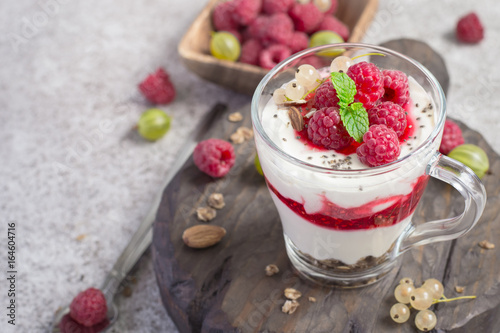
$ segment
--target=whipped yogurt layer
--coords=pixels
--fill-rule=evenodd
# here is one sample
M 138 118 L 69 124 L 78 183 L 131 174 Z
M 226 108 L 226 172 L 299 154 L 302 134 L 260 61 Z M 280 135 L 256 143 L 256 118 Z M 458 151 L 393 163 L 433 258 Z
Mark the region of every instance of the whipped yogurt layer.
M 292 162 L 279 156 L 261 141 L 256 140 L 259 157 L 273 200 L 278 209 L 285 233 L 300 251 L 318 260 L 333 259 L 338 260 L 347 265 L 352 265 L 369 256 L 378 257 L 389 251 L 399 236 L 410 223 L 416 205 L 425 188 L 428 177 L 425 173 L 426 162 L 414 156 L 397 168 L 377 173 L 365 172 L 370 168 L 361 163 L 355 151 L 345 153 L 325 149 L 308 144 L 301 138 L 291 125 L 287 107 L 276 105 L 271 98 L 264 109 L 261 117 L 264 130 L 277 147 L 299 162 Z M 406 109 L 411 136 L 400 142 L 401 151 L 399 160 L 413 152 L 429 137 L 435 126 L 435 109 L 432 99 L 413 78 L 409 76 L 410 101 Z M 314 167 L 321 167 L 320 171 Z

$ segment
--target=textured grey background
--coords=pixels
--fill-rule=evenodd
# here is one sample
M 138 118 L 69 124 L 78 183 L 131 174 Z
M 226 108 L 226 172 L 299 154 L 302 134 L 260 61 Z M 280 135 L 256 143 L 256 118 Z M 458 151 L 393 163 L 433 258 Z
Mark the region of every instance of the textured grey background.
M 66 303 L 79 291 L 100 283 L 146 213 L 186 134 L 196 125 L 196 120 L 217 101 L 227 102 L 233 110 L 247 104 L 251 97 L 233 93 L 201 80 L 183 67 L 177 53 L 177 45 L 185 31 L 204 5 L 206 1 L 186 0 L 180 1 L 134 0 L 125 1 L 95 0 L 2 1 L 0 8 L 0 242 L 0 309 L 7 305 L 5 280 L 7 223 L 13 221 L 17 223 L 18 267 L 17 296 L 17 324 L 14 330 L 7 322 L 5 310 L 0 311 L 0 332 L 45 332 L 57 307 Z M 500 101 L 497 97 L 500 81 L 500 67 L 495 64 L 500 55 L 500 3 L 493 0 L 468 1 L 464 0 L 380 0 L 380 6 L 374 21 L 366 33 L 365 42 L 377 44 L 395 38 L 406 37 L 424 40 L 444 56 L 450 73 L 449 114 L 465 122 L 472 128 L 481 131 L 498 153 L 500 142 L 498 132 Z M 149 251 L 133 272 L 131 282 L 132 296 L 118 298 L 121 315 L 113 332 L 176 332 L 175 328 L 162 306 Z M 140 114 L 148 107 L 136 88 L 138 81 L 159 66 L 164 66 L 170 74 L 178 92 L 177 100 L 163 109 L 174 117 L 172 129 L 167 136 L 155 143 L 146 143 L 131 131 Z M 471 10 L 476 10 L 486 26 L 486 39 L 478 45 L 464 45 L 456 43 L 453 33 L 457 18 Z

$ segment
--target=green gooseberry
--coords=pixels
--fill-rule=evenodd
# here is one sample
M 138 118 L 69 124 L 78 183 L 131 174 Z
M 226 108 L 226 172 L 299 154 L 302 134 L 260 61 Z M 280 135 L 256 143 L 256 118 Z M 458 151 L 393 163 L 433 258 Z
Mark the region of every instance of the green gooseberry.
M 214 32 L 211 39 L 210 44 L 210 49 L 211 53 L 215 58 L 224 60 L 235 61 L 239 58 L 241 51 L 241 46 L 239 40 L 232 34 L 228 32 L 223 31 L 221 32 Z
M 171 117 L 161 110 L 156 108 L 152 108 L 145 111 L 141 116 L 137 125 L 138 133 L 144 138 L 148 140 L 153 141 L 158 140 L 166 134 L 170 128 L 171 124 Z
M 319 31 L 313 34 L 310 38 L 308 47 L 310 48 L 323 45 L 332 44 L 345 43 L 342 37 L 336 33 L 326 30 L 322 30 L 324 31 Z M 343 53 L 345 49 L 338 48 L 331 46 L 333 47 L 316 53 L 321 56 L 332 57 L 337 56 Z
M 472 169 L 479 178 L 482 178 L 489 169 L 489 160 L 487 155 L 485 151 L 481 148 L 473 144 L 463 144 L 454 148 L 448 155 L 449 157 L 454 159 L 466 165 Z

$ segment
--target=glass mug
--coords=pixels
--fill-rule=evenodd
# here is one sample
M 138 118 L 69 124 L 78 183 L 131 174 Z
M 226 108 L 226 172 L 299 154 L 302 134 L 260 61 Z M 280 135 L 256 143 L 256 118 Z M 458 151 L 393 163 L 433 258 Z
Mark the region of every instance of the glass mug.
M 436 78 L 423 66 L 415 60 L 388 49 L 372 45 L 345 43 L 312 48 L 293 55 L 276 66 L 262 79 L 253 96 L 251 110 L 257 151 L 270 193 L 278 211 L 283 228 L 287 254 L 295 270 L 305 278 L 324 285 L 354 287 L 371 284 L 387 274 L 398 262 L 397 257 L 412 247 L 440 241 L 452 240 L 468 232 L 476 223 L 482 214 L 486 201 L 486 193 L 483 185 L 473 171 L 464 165 L 439 153 L 439 148 L 446 116 L 445 96 Z M 391 163 L 382 166 L 359 169 L 333 169 L 327 165 L 319 166 L 308 163 L 308 158 L 300 158 L 284 151 L 276 141 L 271 139 L 268 126 L 262 123 L 263 110 L 272 100 L 272 93 L 293 79 L 298 66 L 317 53 L 322 55 L 329 54 L 346 55 L 353 58 L 361 57 L 353 62 L 365 61 L 372 62 L 380 68 L 401 70 L 419 84 L 430 98 L 433 106 L 422 112 L 433 113 L 434 125 L 429 136 L 406 155 Z M 451 184 L 465 199 L 465 210 L 458 216 L 442 220 L 416 224 L 412 222 L 413 213 L 425 189 L 429 176 Z M 277 109 L 276 113 L 288 111 Z M 331 58 L 326 65 L 328 69 Z

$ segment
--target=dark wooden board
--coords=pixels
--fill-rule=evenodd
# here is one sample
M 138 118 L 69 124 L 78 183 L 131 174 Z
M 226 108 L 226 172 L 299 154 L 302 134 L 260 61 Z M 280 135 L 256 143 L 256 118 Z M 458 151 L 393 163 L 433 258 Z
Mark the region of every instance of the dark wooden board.
M 376 284 L 352 290 L 332 289 L 312 285 L 300 279 L 294 274 L 286 256 L 280 221 L 262 176 L 256 172 L 253 161 L 255 154 L 253 141 L 235 146 L 237 161 L 230 174 L 221 179 L 214 179 L 201 173 L 191 161 L 187 162 L 171 184 L 165 189 L 154 227 L 153 250 L 154 266 L 160 291 L 164 305 L 181 332 L 416 332 L 413 320 L 401 325 L 393 322 L 387 313 L 394 302 L 393 291 L 401 277 L 412 277 L 418 284 L 430 276 L 443 281 L 446 297 L 460 296 L 453 290 L 456 285 L 465 286 L 464 295 L 476 294 L 477 300 L 465 300 L 434 306 L 438 319 L 437 332 L 500 332 L 500 255 L 498 249 L 484 250 L 477 245 L 479 241 L 486 239 L 500 246 L 499 183 L 500 158 L 479 134 L 462 125 L 466 142 L 478 144 L 486 151 L 490 159 L 492 173 L 483 178 L 489 196 L 486 210 L 478 225 L 467 235 L 457 240 L 429 245 L 409 251 L 401 259 L 402 265 Z M 204 250 L 194 250 L 185 246 L 181 239 L 182 232 L 188 227 L 201 223 L 196 218 L 195 209 L 206 204 L 206 198 L 213 192 L 223 193 L 227 204 L 210 223 L 227 228 L 227 235 L 218 245 Z M 463 208 L 462 199 L 456 191 L 446 184 L 431 180 L 415 215 L 418 222 L 457 215 Z M 249 106 L 240 111 L 246 116 L 242 123 L 231 123 L 225 119 L 207 136 L 228 139 L 239 125 L 251 126 Z M 284 302 L 283 289 L 292 286 L 303 293 L 298 310 L 291 316 L 280 311 Z M 277 264 L 281 270 L 279 274 L 268 278 L 264 273 L 265 266 L 272 263 Z M 317 303 L 309 303 L 308 296 L 316 297 Z

